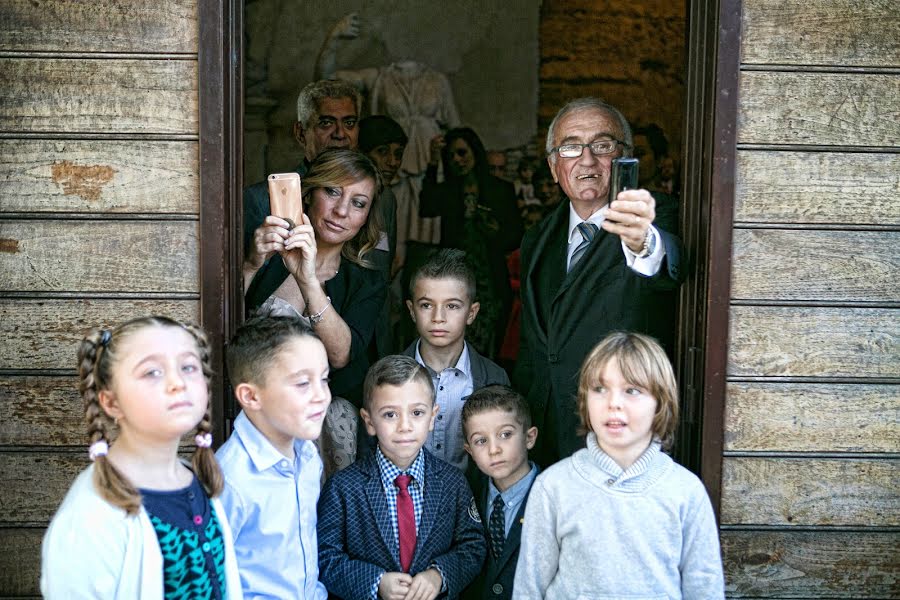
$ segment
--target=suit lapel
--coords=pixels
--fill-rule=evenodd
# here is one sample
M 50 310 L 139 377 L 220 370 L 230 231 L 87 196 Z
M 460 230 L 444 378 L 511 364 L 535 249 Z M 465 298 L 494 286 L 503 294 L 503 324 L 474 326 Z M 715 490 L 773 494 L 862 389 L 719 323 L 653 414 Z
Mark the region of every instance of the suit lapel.
M 436 475 L 433 471 L 435 458 L 431 455 L 426 453 L 425 458 L 425 473 L 424 478 L 427 483 L 424 487 L 422 516 L 417 531 L 416 550 L 414 555 L 412 572 L 418 572 L 425 569 L 427 565 L 418 564 L 422 558 L 431 554 L 424 551 L 439 515 L 439 507 L 444 494 L 442 478 Z
M 536 343 L 543 345 L 547 343 L 547 317 L 550 313 L 548 305 L 553 295 L 547 291 L 557 289 L 565 272 L 565 261 L 566 245 L 565 241 L 566 225 L 565 221 L 568 217 L 568 201 L 559 205 L 546 221 L 545 225 L 540 230 L 530 255 L 529 264 L 523 266 L 523 281 L 528 283 L 521 288 L 527 296 L 528 301 L 522 303 L 529 309 L 531 322 L 539 324 Z M 549 286 L 540 285 L 537 278 L 539 268 L 545 272 L 552 280 Z
M 379 470 L 374 454 L 366 458 L 365 471 L 369 476 L 365 486 L 365 493 L 372 513 L 375 517 L 378 529 L 386 548 L 388 548 L 391 562 L 395 564 L 395 570 L 400 572 L 399 558 L 397 554 L 397 545 L 394 539 L 392 516 L 386 497 Z
M 501 572 L 505 566 L 519 547 L 521 539 L 522 523 L 525 511 L 527 498 L 521 504 L 503 547 L 503 551 L 494 566 L 493 573 Z

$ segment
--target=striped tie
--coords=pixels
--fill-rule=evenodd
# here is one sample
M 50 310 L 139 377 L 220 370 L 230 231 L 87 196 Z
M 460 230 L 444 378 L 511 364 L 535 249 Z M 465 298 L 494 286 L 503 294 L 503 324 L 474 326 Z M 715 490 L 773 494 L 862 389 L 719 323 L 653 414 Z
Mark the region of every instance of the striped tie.
M 576 226 L 577 228 L 583 239 L 583 240 L 575 250 L 570 261 L 568 271 L 571 271 L 582 257 L 587 250 L 599 229 L 594 223 L 583 222 Z

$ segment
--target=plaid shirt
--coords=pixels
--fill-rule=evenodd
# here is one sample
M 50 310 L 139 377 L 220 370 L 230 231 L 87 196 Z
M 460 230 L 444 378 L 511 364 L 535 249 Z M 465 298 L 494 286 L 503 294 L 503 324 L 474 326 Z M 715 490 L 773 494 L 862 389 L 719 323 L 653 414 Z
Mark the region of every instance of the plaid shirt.
M 399 537 L 397 523 L 397 497 L 399 493 L 399 489 L 394 482 L 397 476 L 405 473 L 411 476 L 412 480 L 408 489 L 413 502 L 416 526 L 418 531 L 423 509 L 424 465 L 425 457 L 421 448 L 418 455 L 406 471 L 402 471 L 386 458 L 378 446 L 375 453 L 387 501 L 392 517 L 395 545 L 395 550 L 399 551 Z

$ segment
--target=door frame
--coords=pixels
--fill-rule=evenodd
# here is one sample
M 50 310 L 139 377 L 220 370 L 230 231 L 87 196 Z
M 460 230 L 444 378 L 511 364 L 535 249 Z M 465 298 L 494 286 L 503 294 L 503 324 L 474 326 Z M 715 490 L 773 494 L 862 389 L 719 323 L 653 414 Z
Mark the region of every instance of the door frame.
M 738 89 L 742 0 L 686 0 L 687 46 L 681 224 L 690 275 L 680 290 L 679 328 L 676 366 L 682 399 L 681 442 L 675 450 L 680 459 L 700 473 L 718 514 L 720 501 L 728 345 Z M 214 371 L 213 387 L 214 431 L 217 442 L 223 441 L 234 410 L 227 388 L 222 347 L 243 318 L 243 299 L 241 295 L 243 122 L 243 30 L 244 0 L 198 0 L 199 29 L 201 321 L 211 336 Z

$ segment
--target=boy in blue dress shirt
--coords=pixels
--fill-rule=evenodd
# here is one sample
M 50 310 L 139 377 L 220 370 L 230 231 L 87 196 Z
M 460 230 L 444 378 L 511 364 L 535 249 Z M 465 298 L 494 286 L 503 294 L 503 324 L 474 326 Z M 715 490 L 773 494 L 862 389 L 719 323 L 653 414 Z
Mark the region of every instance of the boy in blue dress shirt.
M 476 293 L 475 275 L 463 251 L 456 249 L 444 249 L 437 252 L 415 271 L 410 281 L 411 300 L 407 300 L 407 306 L 420 337 L 403 352 L 427 368 L 436 392 L 436 404 L 439 408 L 434 430 L 428 437 L 425 446 L 428 451 L 465 472 L 468 463 L 461 423 L 461 412 L 466 399 L 473 391 L 490 384 L 510 384 L 506 372 L 492 361 L 480 355 L 465 339 L 466 328 L 476 320 L 480 305 L 475 301 Z
M 309 326 L 294 317 L 251 318 L 236 333 L 226 350 L 227 367 L 236 398 L 243 409 L 235 421 L 232 435 L 216 454 L 224 475 L 225 484 L 221 499 L 234 535 L 234 542 L 243 593 L 246 598 L 295 598 L 325 600 L 328 594 L 318 579 L 316 509 L 323 466 L 314 441 L 319 435 L 331 397 L 328 385 L 328 361 L 324 346 Z
M 522 396 L 507 386 L 491 385 L 477 391 L 467 400 L 462 413 L 463 426 L 466 436 L 465 448 L 483 474 L 477 495 L 477 502 L 488 541 L 488 558 L 484 569 L 477 580 L 465 593 L 466 600 L 485 599 L 511 599 L 513 592 L 513 583 L 518 559 L 523 521 L 527 499 L 538 472 L 537 466 L 528 460 L 528 451 L 534 446 L 537 436 L 537 428 L 532 426 L 528 405 Z
M 471 491 L 462 473 L 422 448 L 439 411 L 434 404 L 433 387 L 428 372 L 412 358 L 397 355 L 385 357 L 370 368 L 364 383 L 364 407 L 360 412 L 369 434 L 377 437 L 377 448 L 326 481 L 318 507 L 319 563 L 321 579 L 331 594 L 346 599 L 431 600 L 441 594 L 455 599 L 474 578 L 482 565 L 486 549 L 480 520 Z

